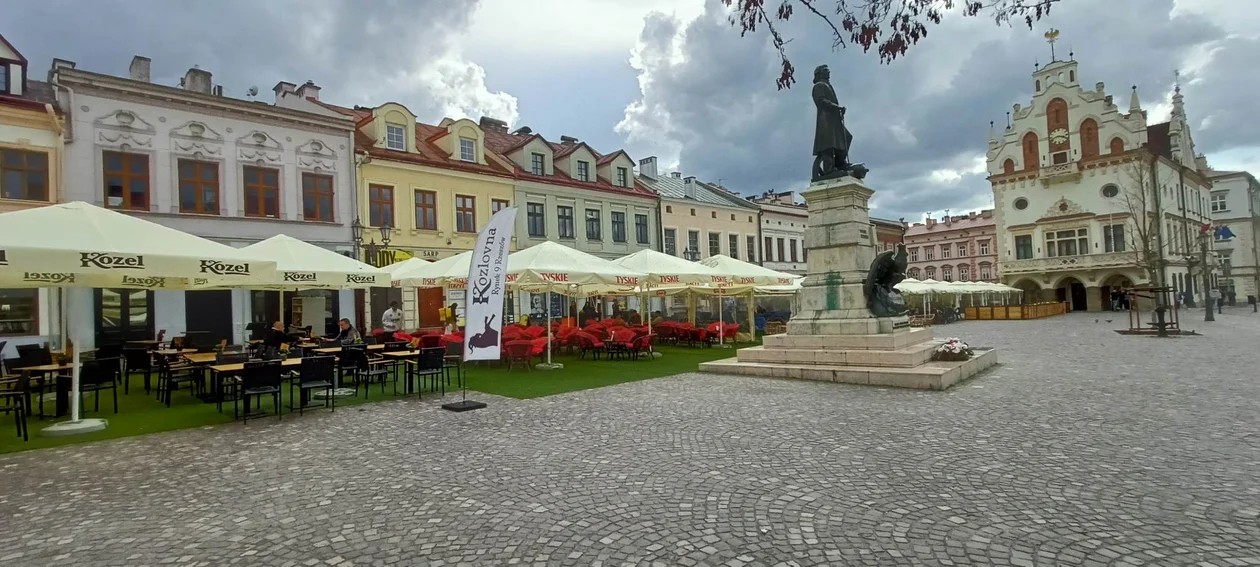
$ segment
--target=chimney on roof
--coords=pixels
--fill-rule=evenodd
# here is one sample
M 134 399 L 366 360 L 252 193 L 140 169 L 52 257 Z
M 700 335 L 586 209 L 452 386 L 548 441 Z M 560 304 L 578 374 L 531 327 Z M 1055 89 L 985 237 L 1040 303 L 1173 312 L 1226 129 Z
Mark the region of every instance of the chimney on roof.
M 580 141 L 578 138 L 566 135 L 562 135 L 560 139 L 563 145 L 569 145 L 577 143 Z
M 986 209 L 981 211 L 980 216 L 983 218 L 991 218 L 993 214 L 993 209 Z
M 58 58 L 53 58 L 51 67 L 55 70 L 64 68 L 67 69 L 76 69 L 76 64 L 75 62 Z
M 318 101 L 321 88 L 315 84 L 312 80 L 308 80 L 304 84 L 297 88 L 296 93 L 298 96 L 304 99 L 312 99 Z
M 195 66 L 188 70 L 182 81 L 182 85 L 185 90 L 209 95 L 212 91 L 212 74 Z
M 968 213 L 968 217 L 970 220 L 974 220 L 978 216 L 978 212 L 972 211 Z
M 657 160 L 656 156 L 651 156 L 639 160 L 639 171 L 640 175 L 652 180 L 658 179 Z
M 275 99 L 277 106 L 283 98 L 288 94 L 295 94 L 296 85 L 286 81 L 280 81 L 273 87 L 273 91 L 275 94 Z
M 508 131 L 507 123 L 504 121 L 485 116 L 482 116 L 479 121 L 479 125 L 483 131 L 506 134 Z
M 925 221 L 925 226 L 928 228 L 933 228 L 936 224 L 936 223 L 935 219 L 929 217 Z
M 533 134 L 532 127 L 524 126 L 512 132 L 513 135 L 525 135 L 527 136 Z
M 675 171 L 670 173 L 671 177 L 675 179 L 679 179 L 682 177 L 680 172 Z
M 135 55 L 132 60 L 129 69 L 129 75 L 130 79 L 147 83 L 151 81 L 151 59 L 147 57 Z
M 695 200 L 696 198 L 696 185 L 694 176 L 688 176 L 683 178 L 684 188 L 685 197 Z M 675 173 L 676 178 L 679 174 Z

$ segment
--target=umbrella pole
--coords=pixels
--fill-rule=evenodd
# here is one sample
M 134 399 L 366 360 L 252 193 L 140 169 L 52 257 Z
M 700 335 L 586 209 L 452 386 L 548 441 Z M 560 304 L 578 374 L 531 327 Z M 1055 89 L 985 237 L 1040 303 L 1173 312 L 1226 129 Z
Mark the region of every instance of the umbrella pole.
M 547 353 L 547 362 L 536 366 L 536 368 L 544 370 L 551 370 L 563 368 L 563 364 L 553 363 L 552 358 L 552 334 L 550 325 L 551 319 L 552 292 L 550 286 L 546 293 L 546 300 L 544 308 L 546 315 Z
M 755 342 L 756 331 L 755 326 L 755 315 L 756 301 L 755 288 L 749 292 L 748 319 L 749 326 L 748 327 L 750 338 Z
M 69 391 L 71 419 L 51 425 L 43 429 L 42 433 L 47 436 L 66 436 L 93 432 L 103 430 L 107 427 L 107 421 L 103 419 L 80 419 L 79 391 L 80 387 L 80 341 L 75 337 L 70 337 L 73 344 L 71 386 Z

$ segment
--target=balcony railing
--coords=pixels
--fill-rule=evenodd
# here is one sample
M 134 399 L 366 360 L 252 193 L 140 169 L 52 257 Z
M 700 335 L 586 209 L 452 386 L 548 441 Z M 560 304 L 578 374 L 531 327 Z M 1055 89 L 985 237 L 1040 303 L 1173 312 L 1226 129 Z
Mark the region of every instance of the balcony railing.
M 1021 260 L 1008 260 L 1000 263 L 1001 274 L 1006 275 L 1053 272 L 1067 270 L 1084 270 L 1127 267 L 1136 266 L 1138 257 L 1136 250 L 1126 252 L 1040 258 Z
M 1078 181 L 1082 175 L 1077 162 L 1068 162 L 1048 166 L 1041 169 L 1039 177 L 1043 184 L 1047 185 L 1063 182 L 1071 182 Z

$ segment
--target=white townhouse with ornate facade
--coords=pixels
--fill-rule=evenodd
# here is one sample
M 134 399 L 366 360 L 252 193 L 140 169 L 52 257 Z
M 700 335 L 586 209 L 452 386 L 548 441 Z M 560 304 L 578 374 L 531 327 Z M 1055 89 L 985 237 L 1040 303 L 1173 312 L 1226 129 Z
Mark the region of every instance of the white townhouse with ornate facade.
M 1227 299 L 1232 291 L 1238 302 L 1245 302 L 1248 295 L 1260 297 L 1260 252 L 1256 245 L 1260 242 L 1260 183 L 1251 173 L 1244 171 L 1210 171 L 1206 173 L 1212 182 L 1209 205 L 1213 225 L 1227 227 L 1234 238 L 1215 240 L 1214 247 L 1220 267 L 1218 283 Z
M 756 205 L 761 211 L 760 229 L 761 257 L 761 265 L 778 271 L 804 275 L 806 271 L 804 236 L 808 214 L 806 204 L 797 202 L 793 191 L 774 192 L 769 191 L 760 195 L 748 196 L 746 200 Z
M 1196 156 L 1179 88 L 1173 97 L 1172 115 L 1169 122 L 1147 125 L 1147 113 L 1141 107 L 1136 86 L 1132 91 L 1127 111 L 1122 111 L 1100 81 L 1091 91 L 1080 87 L 1076 60 L 1054 60 L 1038 69 L 1032 76 L 1035 95 L 1028 107 L 1015 103 L 1005 132 L 991 132 L 986 159 L 994 196 L 1000 281 L 1026 290 L 1026 301 L 1065 300 L 1076 310 L 1098 310 L 1107 307 L 1111 290 L 1163 280 L 1173 289 L 1199 295 L 1202 290 L 1189 276 L 1189 258 L 1198 255 L 1198 226 L 1209 221 L 1206 163 Z
M 239 248 L 282 233 L 338 252 L 352 253 L 351 224 L 356 215 L 352 119 L 281 108 L 264 102 L 227 97 L 205 69 L 190 68 L 178 87 L 152 83 L 149 58 L 134 57 L 128 78 L 77 69 L 72 61 L 54 60 L 49 81 L 59 88 L 59 104 L 67 116 L 64 200 L 89 202 Z M 248 322 L 270 323 L 280 317 L 278 292 L 246 291 L 89 290 L 77 303 L 71 320 L 93 325 L 98 342 L 150 337 L 164 329 L 170 337 L 186 332 L 204 332 L 207 340 L 226 338 L 235 343 L 245 338 Z M 352 292 L 319 290 L 298 293 L 305 312 L 288 314 L 290 321 L 325 333 L 342 313 L 351 314 Z

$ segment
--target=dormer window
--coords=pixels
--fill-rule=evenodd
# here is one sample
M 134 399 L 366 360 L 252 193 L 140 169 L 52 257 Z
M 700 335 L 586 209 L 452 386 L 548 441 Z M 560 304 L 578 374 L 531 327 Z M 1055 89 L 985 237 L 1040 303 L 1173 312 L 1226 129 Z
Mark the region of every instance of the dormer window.
M 617 167 L 617 175 L 616 182 L 618 186 L 624 187 L 628 187 L 628 172 L 627 168 L 623 167 Z
M 406 127 L 396 124 L 386 124 L 386 147 L 391 150 L 402 151 L 406 151 L 407 147 L 405 139 Z
M 474 139 L 460 137 L 459 141 L 460 147 L 460 160 L 467 162 L 476 162 L 476 143 Z
M 577 161 L 577 176 L 579 180 L 586 182 L 590 181 L 590 166 L 589 162 L 583 161 Z
M 540 176 L 545 175 L 545 154 L 535 152 L 531 154 L 531 170 L 534 175 L 538 175 Z
M 0 64 L 0 93 L 9 94 L 9 66 L 6 64 Z

